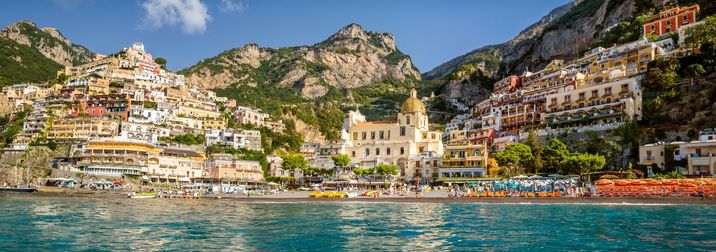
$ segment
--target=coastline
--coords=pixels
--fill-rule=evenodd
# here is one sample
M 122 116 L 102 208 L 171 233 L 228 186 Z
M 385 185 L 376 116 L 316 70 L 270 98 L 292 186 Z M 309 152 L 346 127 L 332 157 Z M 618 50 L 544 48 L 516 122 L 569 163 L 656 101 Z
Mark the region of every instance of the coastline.
M 233 201 L 243 203 L 454 203 L 519 204 L 584 204 L 633 205 L 716 205 L 716 198 L 688 197 L 578 197 L 538 198 L 516 197 L 471 198 L 457 198 L 428 196 L 416 197 L 412 196 L 402 197 L 392 196 L 375 198 L 369 197 L 343 198 L 311 198 L 306 194 L 302 193 L 290 194 L 246 197 L 233 195 L 229 196 L 205 196 L 198 199 L 171 199 L 167 198 L 145 199 L 130 199 L 126 197 L 126 192 L 90 192 L 57 191 L 53 192 L 17 193 L 0 193 L 0 197 L 11 195 L 20 195 L 39 198 L 52 197 L 110 198 L 133 200 L 148 200 L 209 201 L 213 200 L 224 201 Z

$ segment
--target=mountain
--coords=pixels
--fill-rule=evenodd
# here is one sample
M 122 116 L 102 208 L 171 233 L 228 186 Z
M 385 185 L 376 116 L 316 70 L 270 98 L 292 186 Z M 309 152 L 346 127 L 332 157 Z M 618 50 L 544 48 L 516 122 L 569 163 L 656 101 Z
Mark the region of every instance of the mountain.
M 420 80 L 420 75 L 409 57 L 397 49 L 395 39 L 392 34 L 366 31 L 358 24 L 349 24 L 325 40 L 314 45 L 282 48 L 263 48 L 255 44 L 248 44 L 242 47 L 225 51 L 218 55 L 201 61 L 178 72 L 185 75 L 187 83 L 209 89 L 217 89 L 226 88 L 235 84 L 254 86 L 265 84 L 276 85 L 280 87 L 291 87 L 300 91 L 303 97 L 313 99 L 326 95 L 330 87 L 345 88 L 357 88 L 388 79 L 403 80 Z
M 473 102 L 481 101 L 490 90 L 492 83 L 466 83 L 466 79 L 482 79 L 488 82 L 498 80 L 512 74 L 520 74 L 524 71 L 529 70 L 535 71 L 541 69 L 554 59 L 570 60 L 575 58 L 590 48 L 613 28 L 622 22 L 633 19 L 638 10 L 648 9 L 653 4 L 648 0 L 576 0 L 553 10 L 542 18 L 536 23 L 528 27 L 512 39 L 504 43 L 482 47 L 444 63 L 422 74 L 422 78 L 428 80 L 445 79 L 446 83 L 441 93 L 451 98 L 460 98 Z M 467 84 L 475 87 L 466 89 Z M 469 65 L 475 67 L 459 67 Z
M 66 65 L 81 64 L 91 61 L 95 54 L 84 47 L 72 43 L 67 39 L 54 27 L 37 28 L 33 21 L 23 20 L 3 28 L 0 32 L 0 86 L 24 82 L 42 82 L 55 77 L 58 71 Z
M 12 24 L 4 28 L 0 33 L 0 37 L 3 37 L 38 50 L 41 54 L 59 64 L 67 66 L 70 65 L 77 65 L 89 62 L 94 58 L 95 54 L 83 46 L 74 44 L 62 35 L 58 29 L 50 27 L 38 28 L 32 21 L 26 20 Z

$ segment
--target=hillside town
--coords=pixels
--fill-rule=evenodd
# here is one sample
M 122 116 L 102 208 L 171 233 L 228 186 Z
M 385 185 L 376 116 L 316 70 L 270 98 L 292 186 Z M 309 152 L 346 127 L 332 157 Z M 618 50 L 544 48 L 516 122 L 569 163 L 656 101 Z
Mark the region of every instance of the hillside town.
M 424 98 L 418 97 L 415 88 L 402 103 L 395 119 L 371 122 L 357 109 L 346 113 L 339 140 L 302 144 L 297 154 L 281 150 L 265 153 L 267 139 L 258 128 L 267 129 L 278 135 L 288 130 L 282 119 L 274 118 L 257 108 L 237 105 L 237 101 L 217 96 L 215 92 L 186 84 L 183 75 L 166 70 L 164 58 L 155 58 L 138 42 L 111 55 L 97 55 L 92 62 L 75 66 L 66 66 L 54 79 L 42 84 L 26 83 L 3 87 L 0 99 L 0 115 L 22 123 L 15 128 L 15 137 L 3 150 L 5 163 L 21 167 L 31 149 L 44 146 L 53 150 L 59 145 L 66 146 L 65 153 L 49 160 L 51 168 L 71 177 L 90 177 L 97 180 L 135 179 L 145 185 L 166 185 L 181 187 L 216 185 L 225 190 L 272 185 L 306 187 L 318 185 L 347 186 L 363 185 L 368 187 L 388 183 L 465 185 L 482 178 L 538 172 L 525 170 L 520 161 L 506 161 L 498 155 L 524 142 L 532 135 L 545 139 L 569 133 L 602 132 L 614 129 L 628 122 L 639 121 L 644 115 L 642 82 L 649 63 L 661 58 L 677 58 L 700 53 L 685 42 L 686 30 L 704 22 L 698 20 L 699 5 L 667 9 L 649 18 L 644 25 L 642 38 L 636 41 L 591 49 L 574 61 L 554 60 L 542 70 L 508 76 L 496 82 L 489 98 L 471 106 L 451 101 L 462 112 L 447 124 L 444 131 L 436 129 L 429 119 Z M 681 171 L 682 175 L 709 175 L 715 173 L 713 130 L 702 130 L 698 141 L 647 144 L 640 148 L 639 165 L 663 167 L 665 156 L 673 155 L 676 160 L 687 160 Z M 561 177 L 574 171 L 562 171 Z M 673 33 L 680 34 L 675 41 Z

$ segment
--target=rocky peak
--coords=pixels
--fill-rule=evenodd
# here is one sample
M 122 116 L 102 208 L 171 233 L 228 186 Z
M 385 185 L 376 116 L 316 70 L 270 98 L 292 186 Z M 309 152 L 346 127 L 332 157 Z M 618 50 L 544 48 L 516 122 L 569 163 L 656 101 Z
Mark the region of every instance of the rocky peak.
M 342 28 L 329 39 L 349 39 L 354 38 L 367 39 L 367 33 L 359 24 L 353 23 L 350 24 Z
M 0 36 L 14 41 L 20 44 L 26 45 L 37 50 L 46 57 L 62 65 L 74 65 L 89 62 L 94 57 L 94 53 L 82 46 L 73 44 L 68 39 L 64 37 L 58 29 L 50 27 L 38 28 L 34 22 L 30 20 L 22 20 L 3 28 L 0 32 Z

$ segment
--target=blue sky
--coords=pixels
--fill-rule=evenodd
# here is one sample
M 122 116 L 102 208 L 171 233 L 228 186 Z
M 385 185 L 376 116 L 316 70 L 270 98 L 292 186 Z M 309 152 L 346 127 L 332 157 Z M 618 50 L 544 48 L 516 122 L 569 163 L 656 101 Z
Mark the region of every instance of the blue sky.
M 263 47 L 281 47 L 313 44 L 325 39 L 347 24 L 357 23 L 367 30 L 392 33 L 396 38 L 398 48 L 412 57 L 414 63 L 422 73 L 442 63 L 484 45 L 500 43 L 510 39 L 523 29 L 568 0 L 485 0 L 444 1 L 392 0 L 387 1 L 371 0 L 360 1 L 346 0 L 337 1 L 321 0 L 146 0 L 33 0 L 5 2 L 0 10 L 0 25 L 5 26 L 22 19 L 31 19 L 40 27 L 56 27 L 72 42 L 83 45 L 98 53 L 111 53 L 136 41 L 144 42 L 146 49 L 154 55 L 167 58 L 169 67 L 176 70 L 189 66 L 204 58 L 214 56 L 222 51 L 253 42 Z

